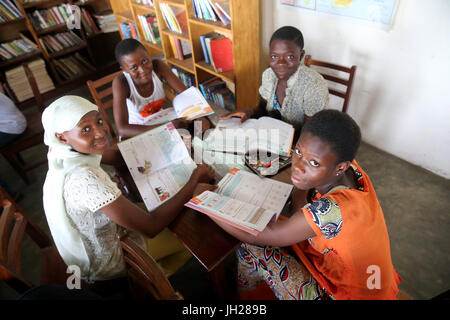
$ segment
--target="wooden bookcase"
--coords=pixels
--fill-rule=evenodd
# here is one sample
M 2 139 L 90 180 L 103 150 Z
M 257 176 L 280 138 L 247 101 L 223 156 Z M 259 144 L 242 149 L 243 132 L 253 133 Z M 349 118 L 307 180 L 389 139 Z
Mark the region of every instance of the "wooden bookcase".
M 192 0 L 153 0 L 154 7 L 139 4 L 134 0 L 110 0 L 112 9 L 119 24 L 124 21 L 130 21 L 135 23 L 140 40 L 152 56 L 164 55 L 165 61 L 171 66 L 175 66 L 194 75 L 197 87 L 204 81 L 214 76 L 219 77 L 229 83 L 233 84 L 237 108 L 253 108 L 258 105 L 259 97 L 258 89 L 260 82 L 260 0 L 230 0 L 231 25 L 224 26 L 221 22 L 214 22 L 196 18 L 194 12 Z M 215 72 L 212 66 L 205 62 L 199 36 L 213 31 L 223 34 L 232 40 L 233 60 L 234 70 L 221 73 Z M 161 2 L 170 6 L 183 8 L 187 15 L 187 32 L 177 33 L 170 31 L 167 27 L 160 8 Z M 143 31 L 136 15 L 142 15 L 154 12 L 157 18 L 159 30 L 161 37 L 161 44 L 154 44 L 143 40 Z M 187 41 L 192 47 L 192 57 L 180 61 L 174 57 L 170 43 L 170 36 Z M 166 90 L 167 95 L 171 98 L 174 94 Z
M 31 22 L 27 13 L 31 13 L 36 10 L 40 10 L 60 5 L 66 3 L 83 7 L 88 7 L 91 13 L 97 13 L 112 9 L 108 0 L 89 0 L 85 1 L 73 0 L 42 0 L 23 4 L 21 0 L 14 0 L 15 5 L 22 13 L 24 17 L 7 22 L 0 23 L 0 43 L 6 42 L 19 38 L 19 33 L 23 33 L 33 42 L 38 46 L 38 51 L 4 61 L 0 61 L 0 81 L 6 83 L 5 72 L 24 63 L 30 62 L 34 59 L 40 57 L 45 61 L 47 72 L 53 81 L 55 86 L 54 90 L 44 93 L 43 98 L 48 99 L 64 93 L 85 83 L 88 79 L 92 79 L 100 77 L 118 69 L 114 56 L 114 46 L 120 40 L 120 36 L 119 32 L 105 33 L 101 32 L 88 36 L 83 26 L 78 30 L 74 29 L 76 34 L 83 40 L 80 44 L 60 51 L 55 53 L 48 53 L 39 41 L 39 38 L 48 34 L 54 34 L 58 32 L 65 32 L 69 30 L 65 24 L 58 25 L 45 29 L 37 30 Z M 78 51 L 87 60 L 94 66 L 95 70 L 75 78 L 64 80 L 56 70 L 55 59 L 63 58 Z M 23 109 L 34 104 L 34 99 L 29 99 L 22 102 L 16 102 L 19 108 Z

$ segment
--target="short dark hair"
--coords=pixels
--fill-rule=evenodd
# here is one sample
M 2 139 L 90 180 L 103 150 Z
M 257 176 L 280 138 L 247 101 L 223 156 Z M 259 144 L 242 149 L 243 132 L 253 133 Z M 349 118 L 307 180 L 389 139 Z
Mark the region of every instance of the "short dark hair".
M 121 64 L 121 60 L 123 56 L 131 53 L 135 51 L 139 48 L 141 48 L 145 50 L 145 47 L 138 40 L 131 38 L 121 40 L 116 46 L 115 49 L 115 55 L 116 61 L 120 64 Z
M 303 36 L 300 30 L 294 27 L 290 26 L 285 26 L 276 30 L 272 35 L 270 40 L 269 45 L 275 40 L 287 40 L 292 41 L 302 50 L 304 46 L 304 41 Z
M 335 110 L 322 110 L 310 118 L 303 126 L 301 132 L 302 134 L 308 132 L 325 142 L 328 143 L 337 156 L 337 163 L 348 161 L 353 161 L 360 145 L 361 139 L 361 132 L 358 125 L 348 114 Z

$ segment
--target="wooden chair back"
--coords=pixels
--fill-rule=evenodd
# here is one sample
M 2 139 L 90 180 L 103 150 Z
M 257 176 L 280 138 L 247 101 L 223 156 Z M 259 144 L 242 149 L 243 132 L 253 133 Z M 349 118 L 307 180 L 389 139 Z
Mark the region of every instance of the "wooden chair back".
M 182 296 L 179 292 L 175 291 L 171 284 L 155 260 L 133 240 L 129 236 L 125 230 L 122 230 L 119 236 L 125 262 L 127 265 L 127 271 L 131 289 L 136 299 L 165 300 L 183 300 Z
M 0 152 L 13 168 L 28 185 L 29 183 L 27 172 L 47 162 L 46 157 L 31 164 L 26 164 L 21 155 L 21 152 L 43 143 L 44 130 L 41 121 L 42 113 L 45 107 L 43 98 L 39 90 L 34 76 L 26 63 L 23 66 L 29 83 L 33 92 L 38 109 L 35 111 L 29 112 L 25 115 L 27 122 L 27 128 L 19 137 L 9 144 L 1 148 Z
M 118 138 L 118 135 L 114 128 L 106 111 L 106 110 L 110 109 L 113 105 L 112 82 L 116 76 L 123 72 L 122 71 L 118 71 L 113 73 L 94 81 L 90 80 L 87 81 L 87 85 L 94 100 L 103 118 L 110 130 L 112 136 L 117 142 Z
M 0 187 L 0 203 L 1 207 L 0 226 L 0 280 L 4 281 L 19 293 L 21 293 L 36 286 L 30 280 L 25 278 L 22 273 L 21 259 L 22 243 L 26 233 L 40 249 L 41 257 L 41 271 L 40 284 L 65 284 L 67 276 L 66 271 L 67 267 L 58 252 L 54 244 L 41 228 L 28 217 L 6 191 Z
M 333 95 L 337 96 L 343 99 L 342 112 L 346 113 L 347 111 L 351 95 L 355 73 L 357 67 L 354 65 L 350 67 L 341 66 L 336 64 L 318 60 L 313 60 L 310 55 L 306 55 L 304 64 L 309 67 L 312 66 L 316 66 L 321 67 L 317 71 L 327 80 L 333 83 L 333 82 L 343 86 L 346 89 L 344 90 L 337 89 L 335 85 L 329 87 L 329 93 Z M 334 71 L 336 74 L 336 71 L 341 72 L 348 73 L 348 78 L 341 77 L 331 74 Z M 331 71 L 329 74 L 328 70 Z M 326 72 L 322 70 L 327 70 Z

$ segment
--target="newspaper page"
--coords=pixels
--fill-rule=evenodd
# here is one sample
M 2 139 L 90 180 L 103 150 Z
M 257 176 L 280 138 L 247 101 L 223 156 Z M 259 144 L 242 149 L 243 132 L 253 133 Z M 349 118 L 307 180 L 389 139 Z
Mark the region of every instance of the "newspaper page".
M 148 210 L 152 210 L 171 198 L 186 184 L 196 166 L 195 162 L 191 158 L 181 137 L 171 122 L 118 143 L 118 147 L 133 178 L 144 202 Z

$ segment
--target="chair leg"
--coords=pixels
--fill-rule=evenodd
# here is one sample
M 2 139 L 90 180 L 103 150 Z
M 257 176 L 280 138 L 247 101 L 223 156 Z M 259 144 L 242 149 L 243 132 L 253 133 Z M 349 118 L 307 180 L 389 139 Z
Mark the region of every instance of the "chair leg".
M 18 165 L 14 158 L 14 155 L 8 154 L 3 154 L 3 155 L 8 162 L 16 171 L 21 177 L 28 186 L 30 182 L 25 171 L 22 169 L 20 165 Z

